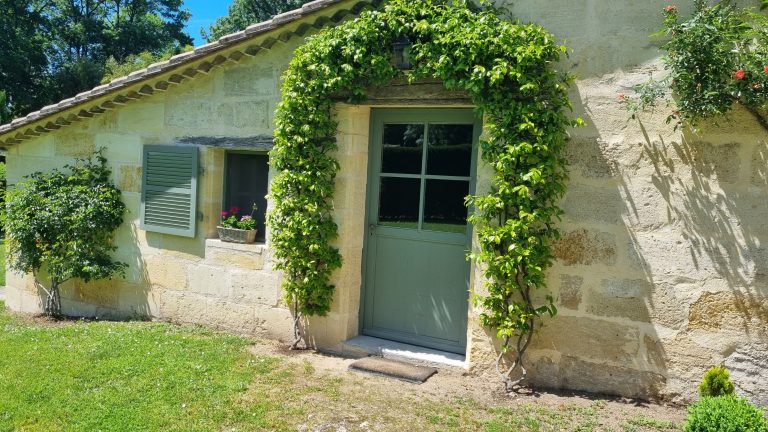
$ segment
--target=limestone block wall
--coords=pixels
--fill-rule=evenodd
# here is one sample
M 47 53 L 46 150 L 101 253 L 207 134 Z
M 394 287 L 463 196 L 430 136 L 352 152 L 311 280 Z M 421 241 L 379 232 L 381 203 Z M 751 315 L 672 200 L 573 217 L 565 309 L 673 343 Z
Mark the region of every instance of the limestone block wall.
M 562 238 L 553 246 L 557 260 L 548 274 L 548 289 L 556 296 L 560 315 L 543 323 L 529 352 L 531 379 L 535 385 L 647 397 L 663 397 L 680 401 L 695 398 L 695 386 L 708 366 L 723 363 L 731 369 L 739 392 L 768 405 L 768 219 L 768 134 L 746 113 L 741 111 L 700 132 L 675 130 L 664 122 L 667 107 L 630 122 L 617 97 L 651 76 L 663 73 L 655 40 L 648 37 L 659 25 L 665 1 L 550 0 L 546 2 L 523 0 L 508 4 L 516 17 L 542 24 L 567 41 L 572 53 L 558 66 L 579 76 L 571 94 L 575 115 L 583 117 L 588 126 L 570 132 L 568 152 L 572 173 L 563 202 Z M 184 137 L 248 137 L 273 134 L 273 114 L 279 98 L 279 78 L 300 40 L 292 39 L 243 62 L 228 63 L 163 92 L 10 148 L 7 155 L 9 184 L 17 183 L 24 174 L 62 166 L 103 146 L 128 208 L 125 225 L 116 234 L 117 258 L 130 264 L 126 278 L 92 283 L 71 282 L 64 287 L 63 309 L 68 314 L 114 318 L 149 317 L 212 325 L 233 331 L 284 339 L 291 337 L 291 316 L 279 290 L 280 276 L 272 262 L 267 231 L 267 245 L 237 246 L 218 242 L 215 229 L 222 203 L 225 149 L 200 146 L 202 172 L 197 202 L 202 216 L 194 239 L 142 231 L 138 226 L 143 144 L 179 145 Z M 329 315 L 304 321 L 311 343 L 330 350 L 358 332 L 364 237 L 370 106 L 337 105 L 339 173 L 333 202 L 344 266 L 332 277 L 337 289 Z M 470 308 L 468 361 L 475 379 L 497 380 L 492 370 L 497 347 L 491 334 L 477 324 L 478 309 Z M 41 292 L 30 276 L 8 272 L 7 304 L 14 310 L 40 311 Z M 479 165 L 477 191 L 488 189 L 489 168 Z M 474 267 L 471 289 L 482 292 L 482 273 Z M 692 0 L 677 5 L 683 15 L 692 9 Z
M 768 287 L 766 243 L 768 239 L 768 134 L 749 114 L 736 108 L 734 114 L 696 132 L 675 130 L 663 120 L 674 108 L 664 106 L 631 122 L 619 102 L 619 93 L 632 94 L 632 86 L 663 73 L 656 41 L 647 35 L 659 28 L 664 2 L 623 2 L 558 0 L 545 2 L 525 1 L 508 2 L 514 16 L 542 24 L 566 41 L 572 51 L 559 67 L 579 76 L 571 94 L 575 115 L 583 117 L 588 126 L 571 132 L 568 149 L 572 173 L 563 202 L 562 238 L 553 246 L 557 260 L 548 274 L 548 289 L 558 298 L 559 316 L 545 320 L 529 352 L 532 382 L 538 385 L 643 397 L 654 396 L 679 401 L 695 399 L 696 386 L 707 367 L 721 363 L 730 368 L 739 393 L 768 406 Z M 492 338 L 474 321 L 470 328 L 472 369 L 484 374 L 493 362 Z M 675 3 L 684 15 L 691 11 L 693 2 Z M 479 188 L 487 187 L 487 170 L 480 169 Z M 474 289 L 482 292 L 482 281 L 475 271 Z
M 279 79 L 300 39 L 275 44 L 269 53 L 219 67 L 167 90 L 15 146 L 8 150 L 8 182 L 12 185 L 31 172 L 62 167 L 76 158 L 90 155 L 96 148 L 104 148 L 114 182 L 123 192 L 122 197 L 127 206 L 124 225 L 116 232 L 117 259 L 129 264 L 126 277 L 88 283 L 73 280 L 62 287 L 62 308 L 69 315 L 105 318 L 155 318 L 206 324 L 233 331 L 284 339 L 289 337 L 291 326 L 290 313 L 281 298 L 279 272 L 274 271 L 268 245 L 236 245 L 217 241 L 216 226 L 222 206 L 226 149 L 199 145 L 201 171 L 199 179 L 197 232 L 194 239 L 140 230 L 139 216 L 142 176 L 142 148 L 144 144 L 189 145 L 183 138 L 218 137 L 241 138 L 271 136 L 274 128 L 273 119 L 279 92 Z M 8 272 L 7 305 L 13 309 L 32 312 L 41 311 L 42 288 L 30 276 Z

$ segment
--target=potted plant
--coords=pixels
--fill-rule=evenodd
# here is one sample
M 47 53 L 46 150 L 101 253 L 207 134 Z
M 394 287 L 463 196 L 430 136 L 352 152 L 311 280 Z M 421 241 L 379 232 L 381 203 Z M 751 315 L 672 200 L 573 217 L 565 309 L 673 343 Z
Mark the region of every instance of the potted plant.
M 241 217 L 238 215 L 239 207 L 231 207 L 228 212 L 222 210 L 220 223 L 217 227 L 219 237 L 222 241 L 240 243 L 251 243 L 255 242 L 255 238 L 257 233 L 256 222 L 253 218 L 253 214 L 258 207 L 254 204 L 250 215 L 244 215 Z

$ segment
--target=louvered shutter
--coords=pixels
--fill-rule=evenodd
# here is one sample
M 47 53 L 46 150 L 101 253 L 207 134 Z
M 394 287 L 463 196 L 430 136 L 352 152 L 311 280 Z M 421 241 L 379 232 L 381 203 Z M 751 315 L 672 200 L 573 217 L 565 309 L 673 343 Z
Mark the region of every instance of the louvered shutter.
M 143 170 L 141 208 L 141 229 L 151 231 L 189 237 L 195 237 L 198 163 L 198 149 L 194 147 L 184 147 L 157 145 L 145 145 L 143 153 Z

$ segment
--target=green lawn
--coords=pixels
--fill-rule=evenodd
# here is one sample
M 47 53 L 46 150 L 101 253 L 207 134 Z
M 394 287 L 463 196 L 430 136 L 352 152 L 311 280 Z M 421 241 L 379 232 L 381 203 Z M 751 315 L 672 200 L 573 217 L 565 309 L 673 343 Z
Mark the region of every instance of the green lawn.
M 84 323 L 42 324 L 10 316 L 0 301 L 0 431 L 22 430 L 27 431 L 97 431 L 218 430 L 222 424 L 236 425 L 246 418 L 248 426 L 269 428 L 280 425 L 266 419 L 276 405 L 275 401 L 263 400 L 246 407 L 236 406 L 235 397 L 245 391 L 256 376 L 268 373 L 275 367 L 276 359 L 252 357 L 245 349 L 249 342 L 243 338 L 219 334 L 196 327 L 181 327 L 165 324 L 96 322 Z
M 603 431 L 626 432 L 677 430 L 677 424 L 647 417 L 647 411 L 600 400 L 568 399 L 547 406 L 532 398 L 521 404 L 503 395 L 481 401 L 461 392 L 461 385 L 449 384 L 435 390 L 378 377 L 347 372 L 343 360 L 309 353 L 290 356 L 279 354 L 255 355 L 248 351 L 251 340 L 201 328 L 160 323 L 58 322 L 9 313 L 0 301 L 0 431 L 294 431 L 298 430 L 355 431 Z M 498 388 L 489 385 L 488 394 Z

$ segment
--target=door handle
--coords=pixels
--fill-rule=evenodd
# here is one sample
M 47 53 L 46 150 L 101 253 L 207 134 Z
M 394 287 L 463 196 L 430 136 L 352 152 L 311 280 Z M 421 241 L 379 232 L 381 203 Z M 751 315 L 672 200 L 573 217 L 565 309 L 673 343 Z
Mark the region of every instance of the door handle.
M 371 237 L 374 233 L 376 226 L 375 224 L 369 224 L 369 234 Z

